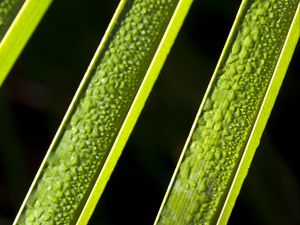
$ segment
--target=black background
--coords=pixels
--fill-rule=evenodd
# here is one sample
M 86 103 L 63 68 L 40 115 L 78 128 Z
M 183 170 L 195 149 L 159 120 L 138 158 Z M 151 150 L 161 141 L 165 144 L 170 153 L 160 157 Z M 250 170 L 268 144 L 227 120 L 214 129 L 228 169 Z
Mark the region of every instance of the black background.
M 125 224 L 152 224 L 154 220 L 190 128 L 227 37 L 241 1 L 205 0 L 195 0 L 183 26 L 132 134 L 92 217 L 90 223 L 110 225 Z M 0 90 L 0 224 L 11 224 L 71 100 L 117 6 L 118 1 L 101 0 L 76 1 L 66 0 L 53 3 Z M 298 46 L 292 61 L 258 149 L 228 224 L 288 224 L 293 225 L 300 224 L 299 173 L 298 165 L 299 137 L 299 100 L 300 96 L 299 83 L 299 63 L 300 55 Z

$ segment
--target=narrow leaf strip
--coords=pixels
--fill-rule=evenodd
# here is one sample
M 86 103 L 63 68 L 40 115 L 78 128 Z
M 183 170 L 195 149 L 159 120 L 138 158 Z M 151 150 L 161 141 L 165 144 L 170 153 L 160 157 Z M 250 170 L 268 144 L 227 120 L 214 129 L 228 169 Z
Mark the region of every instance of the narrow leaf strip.
M 120 3 L 105 35 L 89 67 L 61 125 L 53 141 L 17 216 L 14 224 L 86 224 L 107 182 L 148 96 L 181 25 L 192 1 L 156 0 L 127 0 Z
M 231 32 L 199 110 L 187 141 L 156 219 L 155 224 L 170 224 L 174 225 L 197 224 L 226 224 L 247 172 L 279 90 L 300 34 L 299 13 L 299 0 L 243 0 Z
M 52 1 L 52 0 L 9 0 L 0 1 L 0 87 L 22 50 L 36 27 Z
M 0 41 L 1 41 L 9 27 L 18 13 L 23 4 L 25 0 L 1 0 L 0 3 Z

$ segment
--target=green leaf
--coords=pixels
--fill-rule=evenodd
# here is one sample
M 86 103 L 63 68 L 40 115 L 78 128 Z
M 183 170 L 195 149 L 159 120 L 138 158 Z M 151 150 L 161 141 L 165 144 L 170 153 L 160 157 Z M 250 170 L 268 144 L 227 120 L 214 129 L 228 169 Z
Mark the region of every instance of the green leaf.
M 110 176 L 157 77 L 165 59 L 183 22 L 192 1 L 176 1 L 172 0 L 162 1 L 129 0 L 120 2 L 115 14 L 71 104 L 47 153 L 15 220 L 14 224 L 83 224 L 87 223 L 104 188 Z
M 42 0 L 44 1 L 36 0 L 1 0 L 0 3 L 0 87 L 16 60 L 36 27 L 52 1 L 53 0 Z
M 1 41 L 6 32 L 9 27 L 16 16 L 21 7 L 24 2 L 24 0 L 1 0 L 0 3 L 0 39 Z
M 243 0 L 235 22 L 201 105 L 164 199 L 156 220 L 154 224 L 226 224 L 235 202 L 266 124 L 299 37 L 300 33 L 299 0 Z

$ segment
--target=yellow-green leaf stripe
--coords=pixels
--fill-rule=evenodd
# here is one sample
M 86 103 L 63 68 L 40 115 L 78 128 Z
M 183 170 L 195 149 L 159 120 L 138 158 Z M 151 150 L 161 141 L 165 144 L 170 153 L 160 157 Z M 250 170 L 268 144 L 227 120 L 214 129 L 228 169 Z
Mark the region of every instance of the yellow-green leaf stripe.
M 0 0 L 0 87 L 27 42 L 36 27 L 52 1 L 53 0 Z
M 210 84 L 204 98 L 172 179 L 155 223 L 159 225 L 186 225 L 197 224 L 201 225 L 226 224 L 260 139 L 294 50 L 300 35 L 299 0 L 243 0 L 235 22 Z
M 87 223 L 117 161 L 158 74 L 183 21 L 192 1 L 158 0 L 128 0 L 121 2 L 73 100 L 40 168 L 38 173 L 17 216 L 14 224 L 35 224 L 39 225 L 56 224 L 83 224 Z
M 14 19 L 21 7 L 24 2 L 24 0 L 1 0 L 0 3 L 0 42 L 1 40 L 5 34 L 8 28 Z

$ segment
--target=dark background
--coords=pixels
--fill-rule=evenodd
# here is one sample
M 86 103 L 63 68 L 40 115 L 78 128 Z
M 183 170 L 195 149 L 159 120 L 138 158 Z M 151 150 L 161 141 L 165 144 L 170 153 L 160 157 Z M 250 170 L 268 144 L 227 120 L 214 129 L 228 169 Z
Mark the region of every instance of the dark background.
M 90 224 L 116 225 L 121 224 L 152 224 L 154 220 L 200 103 L 228 34 L 241 1 L 207 0 L 195 0 L 189 14 L 159 77 L 102 197 L 91 219 Z M 50 8 L 0 90 L 0 225 L 11 224 L 70 102 L 101 39 L 119 1 L 113 0 L 96 1 L 98 0 L 78 1 L 65 0 L 54 2 Z M 297 163 L 299 147 L 299 100 L 300 96 L 299 83 L 299 64 L 300 54 L 298 46 L 291 63 L 286 77 L 258 149 L 228 224 L 255 224 L 272 225 L 286 224 L 293 225 L 300 224 L 299 170 Z

